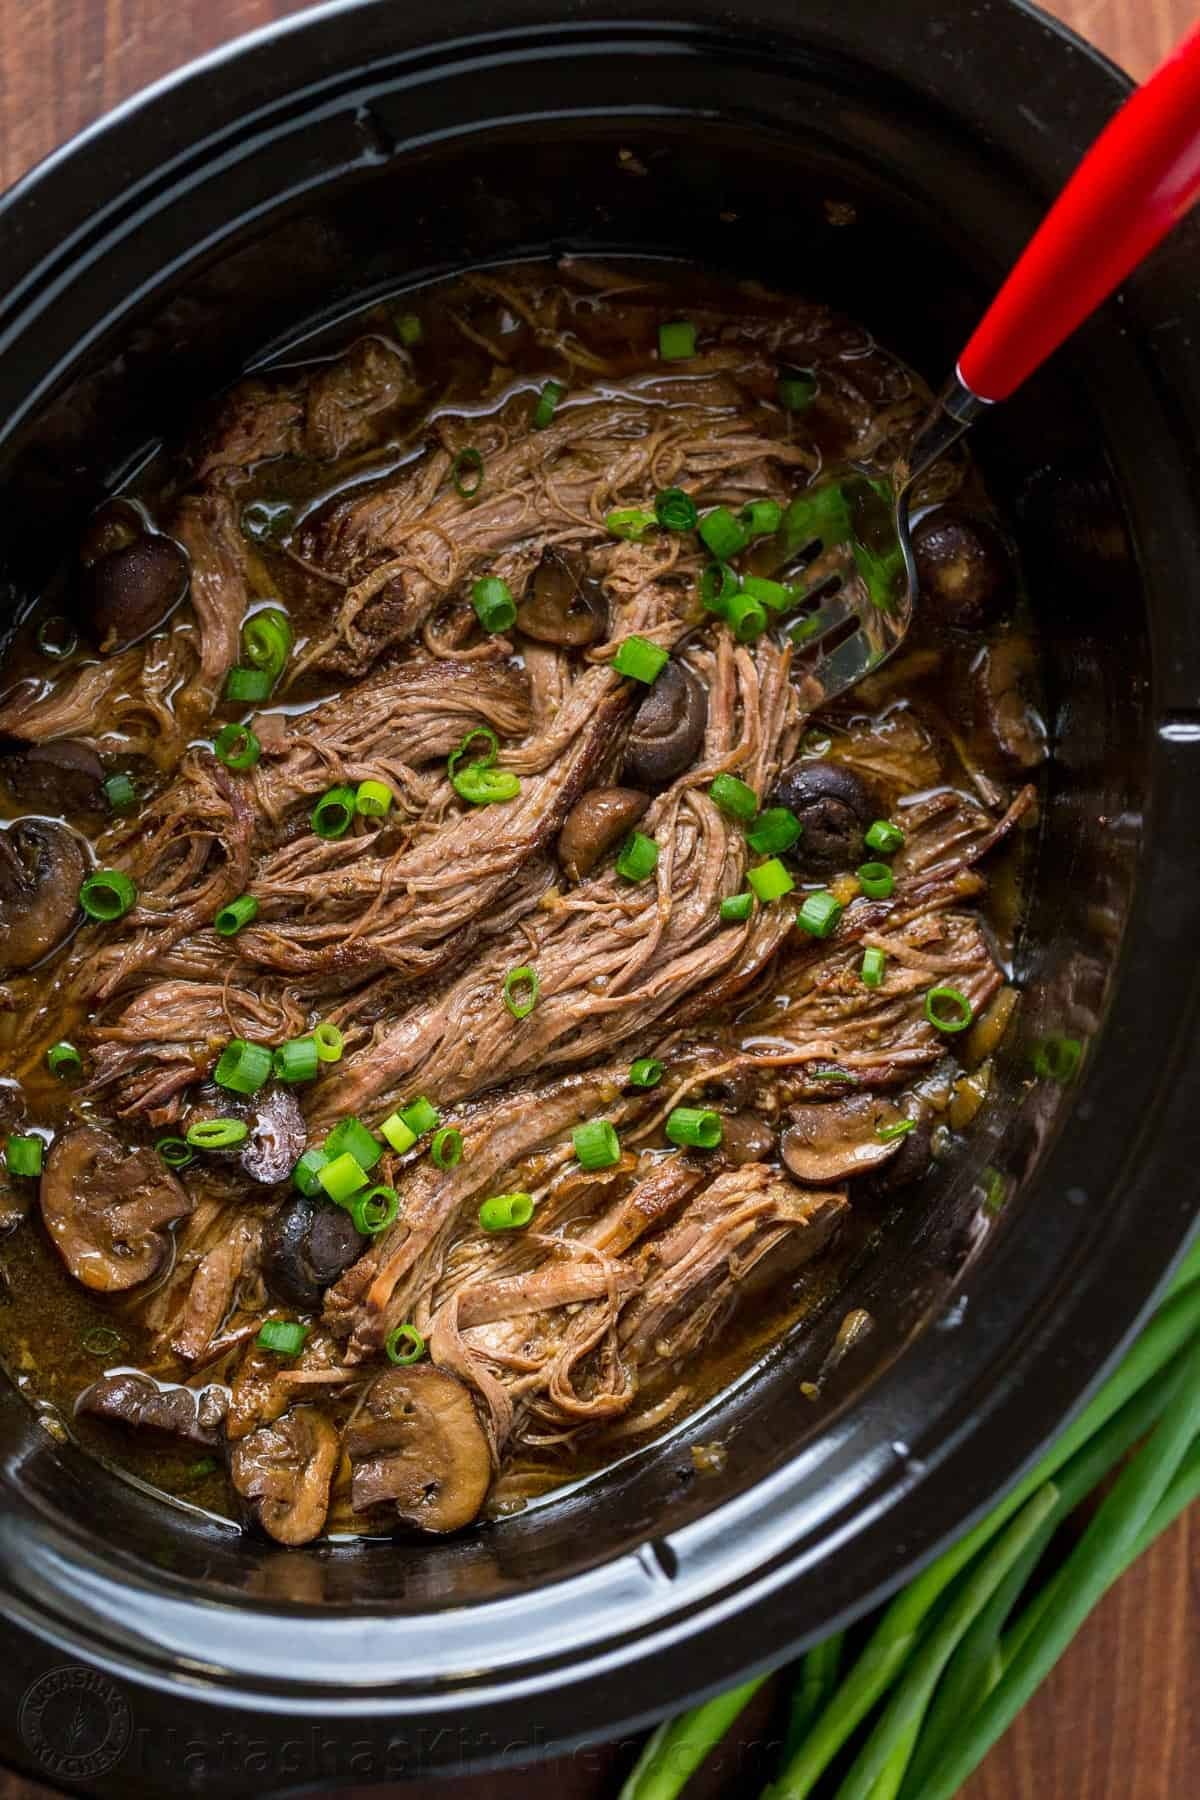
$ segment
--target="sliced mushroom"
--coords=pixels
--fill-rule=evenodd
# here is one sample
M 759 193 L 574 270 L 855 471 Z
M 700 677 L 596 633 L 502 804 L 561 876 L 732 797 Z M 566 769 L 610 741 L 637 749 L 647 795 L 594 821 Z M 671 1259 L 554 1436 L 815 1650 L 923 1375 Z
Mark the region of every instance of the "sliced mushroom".
M 308 1543 L 322 1532 L 328 1511 L 330 1488 L 339 1455 L 339 1436 L 332 1422 L 315 1407 L 299 1407 L 237 1442 L 230 1455 L 230 1474 L 235 1491 L 251 1503 L 262 1526 L 275 1541 L 292 1546 Z
M 124 1426 L 148 1437 L 173 1439 L 196 1447 L 211 1450 L 220 1446 L 226 1398 L 222 1389 L 214 1385 L 198 1391 L 187 1386 L 171 1384 L 160 1385 L 143 1373 L 128 1372 L 102 1377 L 78 1395 L 74 1412 Z
M 721 1153 L 726 1160 L 738 1166 L 768 1160 L 775 1150 L 775 1133 L 755 1112 L 743 1111 L 723 1117 L 722 1125 Z
M 344 1442 L 352 1464 L 352 1506 L 356 1514 L 387 1505 L 399 1520 L 430 1532 L 447 1533 L 468 1524 L 478 1513 L 491 1481 L 491 1462 L 487 1440 L 466 1387 L 455 1377 L 429 1363 L 385 1371 L 372 1385 Z
M 88 745 L 72 739 L 59 739 L 0 752 L 0 778 L 17 804 L 31 811 L 47 813 L 78 812 L 104 812 L 106 804 L 103 787 L 104 769 L 95 751 Z
M 878 812 L 866 784 L 850 768 L 818 760 L 802 760 L 793 764 L 780 775 L 769 804 L 790 808 L 801 822 L 803 832 L 788 855 L 804 871 L 823 876 L 852 868 L 863 860 L 864 835 Z
M 927 601 L 944 623 L 966 630 L 978 630 L 994 622 L 1012 596 L 1013 566 L 1011 552 L 1001 532 L 988 520 L 951 507 L 941 507 L 925 515 L 912 533 L 922 603 Z
M 188 587 L 189 563 L 183 548 L 171 538 L 157 534 L 139 537 L 93 562 L 86 572 L 84 579 L 85 602 L 93 622 L 101 653 L 107 655 L 130 646 L 160 625 L 182 599 Z
M 563 824 L 558 841 L 558 856 L 561 866 L 570 878 L 576 881 L 582 880 L 611 848 L 623 838 L 644 814 L 650 803 L 648 796 L 637 790 L 613 786 L 593 789 L 583 795 L 572 808 Z
M 108 1134 L 94 1127 L 78 1127 L 57 1140 L 50 1152 L 41 1178 L 40 1205 L 46 1229 L 72 1275 L 91 1291 L 123 1292 L 152 1278 L 171 1250 L 171 1239 L 164 1227 L 193 1211 L 194 1202 L 156 1153 L 148 1148 L 130 1149 Z
M 1012 633 L 990 644 L 980 655 L 973 667 L 973 687 L 977 735 L 992 773 L 1029 772 L 1046 758 L 1047 750 L 1046 728 L 1032 701 L 1036 682 L 1036 661 L 1030 640 L 1022 634 Z
M 585 573 L 578 563 L 548 547 L 533 575 L 528 590 L 518 606 L 516 624 L 522 632 L 540 642 L 578 648 L 600 641 L 607 631 L 607 609 L 601 585 Z
M 236 1164 L 252 1179 L 269 1186 L 285 1180 L 307 1145 L 307 1130 L 296 1094 L 285 1085 L 269 1083 L 252 1096 L 244 1096 L 205 1082 L 182 1118 L 184 1129 L 202 1121 L 220 1118 L 243 1120 L 250 1134 L 241 1144 L 222 1151 L 205 1153 Z
M 820 1185 L 841 1182 L 852 1176 L 871 1172 L 899 1153 L 904 1138 L 880 1139 L 879 1128 L 898 1123 L 902 1116 L 893 1101 L 874 1095 L 854 1095 L 841 1099 L 794 1106 L 788 1111 L 788 1124 L 781 1138 L 782 1160 L 798 1181 Z
M 703 743 L 707 721 L 707 692 L 701 683 L 684 664 L 674 659 L 668 662 L 638 707 L 628 737 L 622 775 L 624 780 L 649 786 L 659 786 L 674 780 L 693 763 Z
M 928 1171 L 932 1160 L 932 1127 L 928 1118 L 922 1117 L 917 1120 L 913 1130 L 900 1138 L 898 1151 L 876 1174 L 873 1180 L 874 1192 L 891 1194 L 921 1181 Z
M 29 969 L 61 944 L 75 927 L 79 914 L 77 894 L 88 869 L 83 848 L 75 834 L 58 822 L 27 817 L 0 831 L 0 971 Z
M 347 1210 L 313 1197 L 296 1194 L 277 1210 L 267 1225 L 263 1246 L 263 1274 L 270 1288 L 282 1300 L 303 1310 L 319 1308 L 324 1290 L 360 1256 L 366 1240 L 358 1233 Z
M 753 1108 L 759 1081 L 752 1067 L 747 1067 L 734 1047 L 715 1038 L 698 1038 L 678 1044 L 670 1053 L 669 1077 L 671 1082 L 689 1082 L 688 1106 L 698 1104 L 700 1098 L 714 1099 L 731 1109 L 746 1110 Z
M 82 536 L 79 550 L 80 562 L 87 569 L 98 561 L 128 546 L 145 533 L 146 520 L 133 503 L 120 497 L 115 497 L 106 501 L 93 512 Z

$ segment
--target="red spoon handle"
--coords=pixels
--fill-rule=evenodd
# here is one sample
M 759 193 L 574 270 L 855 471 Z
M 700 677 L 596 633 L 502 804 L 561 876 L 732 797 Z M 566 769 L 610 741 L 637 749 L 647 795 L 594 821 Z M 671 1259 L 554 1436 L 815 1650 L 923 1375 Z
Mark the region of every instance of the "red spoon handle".
M 960 379 L 981 399 L 998 402 L 1012 393 L 1110 293 L 1151 250 L 1200 195 L 1200 29 L 1198 25 L 1124 105 L 1090 149 L 1017 262 L 969 340 L 957 366 Z

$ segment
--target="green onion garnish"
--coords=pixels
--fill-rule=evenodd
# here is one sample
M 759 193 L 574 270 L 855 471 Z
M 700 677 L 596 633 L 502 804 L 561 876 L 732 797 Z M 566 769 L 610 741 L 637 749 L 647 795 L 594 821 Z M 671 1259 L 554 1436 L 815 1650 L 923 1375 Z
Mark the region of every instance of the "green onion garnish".
M 834 895 L 826 891 L 808 894 L 797 915 L 797 923 L 806 933 L 819 938 L 825 938 L 831 935 L 841 917 L 844 908 Z
M 717 1147 L 722 1142 L 723 1128 L 720 1115 L 711 1110 L 683 1107 L 675 1108 L 668 1116 L 665 1125 L 666 1134 L 670 1141 L 682 1147 L 695 1147 L 709 1149 Z
M 291 1357 L 299 1354 L 303 1348 L 309 1329 L 298 1321 L 270 1320 L 263 1324 L 255 1340 L 256 1346 L 283 1356 Z
M 425 1353 L 426 1341 L 415 1325 L 405 1322 L 393 1329 L 386 1338 L 384 1348 L 389 1361 L 400 1366 L 410 1365 L 418 1361 Z
M 522 965 L 509 971 L 504 978 L 503 989 L 504 1004 L 516 1019 L 523 1019 L 531 1013 L 537 1002 L 540 991 L 540 982 L 535 969 L 529 965 Z
M 316 1045 L 312 1036 L 286 1042 L 275 1050 L 273 1058 L 273 1072 L 276 1079 L 289 1084 L 306 1082 L 315 1079 L 319 1071 L 320 1061 Z
M 62 1040 L 49 1047 L 46 1053 L 46 1060 L 49 1070 L 61 1079 L 66 1079 L 81 1073 L 83 1067 L 82 1058 L 76 1047 L 66 1040 Z
M 753 895 L 747 891 L 725 898 L 721 903 L 719 911 L 720 920 L 725 923 L 743 922 L 750 918 L 753 908 Z
M 399 1197 L 395 1189 L 386 1185 L 379 1185 L 355 1196 L 350 1205 L 349 1210 L 356 1229 L 362 1236 L 374 1236 L 384 1231 L 395 1221 L 400 1209 Z
M 611 666 L 619 673 L 647 685 L 652 684 L 670 659 L 669 652 L 660 646 L 638 635 L 634 634 L 624 639 L 618 649 Z
M 361 816 L 368 818 L 381 819 L 387 816 L 393 801 L 392 791 L 387 785 L 377 780 L 367 779 L 360 783 L 355 794 L 355 810 Z
M 534 429 L 545 430 L 553 421 L 556 408 L 565 396 L 566 390 L 565 385 L 553 380 L 548 380 L 543 386 L 534 410 L 532 423 Z
M 137 805 L 137 791 L 129 775 L 125 773 L 118 773 L 106 778 L 103 785 L 106 797 L 112 810 L 118 812 L 128 812 Z
M 812 371 L 802 370 L 781 377 L 778 386 L 778 396 L 781 407 L 790 412 L 803 412 L 810 406 L 817 393 L 817 381 Z
M 401 1119 L 416 1136 L 421 1136 L 437 1127 L 440 1117 L 438 1110 L 426 1096 L 420 1096 L 399 1110 Z
M 714 778 L 708 789 L 709 796 L 719 808 L 730 816 L 743 821 L 753 820 L 758 812 L 757 796 L 750 786 L 735 776 L 722 772 Z
M 745 836 L 748 845 L 758 855 L 776 855 L 790 849 L 802 835 L 803 827 L 794 813 L 788 807 L 772 807 L 761 812 Z
M 659 358 L 664 361 L 687 360 L 696 354 L 696 327 L 691 321 L 681 320 L 660 325 L 658 333 Z
M 273 1053 L 269 1047 L 239 1039 L 233 1039 L 226 1045 L 213 1071 L 213 1078 L 217 1084 L 231 1091 L 246 1095 L 255 1094 L 271 1076 L 273 1064 Z
M 205 1150 L 219 1150 L 233 1147 L 245 1141 L 250 1133 L 245 1121 L 229 1118 L 219 1118 L 199 1121 L 189 1126 L 186 1132 L 186 1141 L 189 1146 Z
M 222 696 L 225 701 L 242 704 L 257 704 L 269 698 L 275 681 L 267 669 L 236 666 L 227 672 Z
M 951 986 L 932 987 L 925 996 L 924 1014 L 928 1022 L 944 1033 L 953 1034 L 965 1029 L 974 1017 L 972 1004 L 961 991 Z
M 651 1058 L 639 1058 L 631 1064 L 627 1078 L 630 1085 L 645 1088 L 656 1086 L 662 1079 L 664 1072 L 664 1065 L 658 1060 Z
M 261 744 L 254 732 L 247 726 L 231 722 L 221 727 L 214 740 L 215 754 L 224 765 L 236 771 L 246 771 L 257 763 L 261 754 Z
M 346 834 L 355 815 L 356 797 L 355 790 L 347 785 L 337 785 L 326 791 L 313 809 L 310 820 L 313 832 L 319 837 L 326 840 L 337 840 Z
M 615 1128 L 607 1120 L 592 1120 L 581 1124 L 573 1129 L 572 1140 L 577 1160 L 584 1170 L 594 1171 L 610 1167 L 618 1163 L 621 1158 L 620 1142 Z
M 886 959 L 884 952 L 876 946 L 870 946 L 864 950 L 860 971 L 863 984 L 870 988 L 879 988 L 883 985 Z
M 68 620 L 59 615 L 44 620 L 39 624 L 35 636 L 37 646 L 42 653 L 55 660 L 65 659 L 71 655 L 78 643 L 78 636 Z
M 326 1139 L 324 1148 L 332 1161 L 348 1152 L 362 1170 L 369 1171 L 383 1154 L 383 1146 L 371 1131 L 354 1115 L 348 1115 L 335 1126 Z
M 102 922 L 113 922 L 124 916 L 134 905 L 137 895 L 135 883 L 123 872 L 111 869 L 99 869 L 86 877 L 79 890 L 79 902 L 85 913 L 94 920 Z
M 795 887 L 795 880 L 780 859 L 773 858 L 747 870 L 747 880 L 760 902 L 767 904 L 782 898 Z
M 417 1135 L 405 1121 L 398 1112 L 393 1112 L 381 1123 L 379 1130 L 390 1146 L 398 1154 L 404 1154 L 417 1142 Z
M 706 609 L 722 617 L 726 614 L 729 602 L 741 591 L 741 580 L 736 571 L 727 562 L 715 561 L 707 566 L 701 576 L 699 585 L 701 602 Z
M 690 531 L 696 527 L 698 520 L 697 508 L 690 495 L 677 486 L 658 492 L 655 502 L 655 515 L 659 524 L 666 529 L 678 532 Z
M 698 526 L 700 537 L 718 562 L 727 561 L 746 548 L 750 538 L 746 528 L 729 508 L 723 505 L 715 508 L 700 519 Z
M 420 317 L 412 312 L 396 315 L 395 322 L 396 335 L 402 346 L 411 349 L 422 342 L 424 335 L 424 328 Z
M 875 820 L 865 834 L 865 843 L 868 848 L 882 855 L 891 855 L 900 849 L 905 842 L 904 833 L 889 821 Z
M 195 1160 L 194 1152 L 185 1139 L 179 1136 L 169 1135 L 161 1138 L 154 1144 L 156 1152 L 164 1163 L 170 1168 L 177 1169 L 185 1167 Z
M 635 830 L 627 838 L 616 860 L 616 872 L 630 882 L 642 882 L 653 874 L 659 858 L 659 846 L 655 840 Z
M 782 611 L 796 604 L 800 597 L 796 590 L 784 584 L 759 576 L 749 575 L 743 581 L 742 588 L 744 593 L 759 603 L 768 613 Z
M 499 750 L 499 741 L 495 732 L 487 727 L 476 727 L 466 733 L 455 750 L 449 757 L 447 767 L 448 773 L 452 778 L 458 764 L 468 753 L 470 747 L 476 739 L 482 740 L 485 746 L 484 751 L 471 757 L 472 765 L 482 768 L 489 768 L 496 763 Z
M 1035 1046 L 1033 1054 L 1033 1066 L 1035 1073 L 1041 1078 L 1065 1084 L 1071 1080 L 1077 1071 L 1082 1060 L 1083 1046 L 1080 1040 L 1072 1037 L 1051 1035 Z
M 480 492 L 484 478 L 484 461 L 481 453 L 476 447 L 467 447 L 456 453 L 451 468 L 451 476 L 454 486 L 461 498 L 472 499 Z
M 493 634 L 507 631 L 514 623 L 516 616 L 516 606 L 507 583 L 499 577 L 489 575 L 474 582 L 471 594 L 472 605 L 484 630 Z
M 464 1141 L 461 1131 L 453 1127 L 443 1127 L 436 1132 L 431 1142 L 430 1151 L 431 1158 L 435 1165 L 443 1170 L 455 1167 L 462 1159 L 464 1151 Z
M 242 626 L 242 648 L 247 663 L 252 668 L 265 671 L 273 684 L 283 671 L 292 647 L 293 635 L 290 622 L 286 614 L 278 607 L 268 607 L 250 616 Z
M 906 1135 L 916 1129 L 917 1120 L 912 1119 L 904 1119 L 888 1124 L 879 1124 L 876 1129 L 876 1136 L 881 1143 L 888 1143 Z
M 292 1177 L 295 1187 L 303 1194 L 310 1197 L 320 1193 L 319 1173 L 330 1160 L 324 1150 L 317 1148 L 308 1149 L 299 1159 L 292 1169 Z
M 655 514 L 639 508 L 623 508 L 609 511 L 605 517 L 605 525 L 610 534 L 629 541 L 640 542 L 644 540 L 645 533 L 658 524 Z
M 42 1140 L 35 1135 L 8 1135 L 6 1143 L 6 1161 L 10 1175 L 31 1178 L 40 1176 L 43 1167 L 44 1149 Z
M 774 534 L 779 528 L 783 515 L 783 508 L 776 502 L 769 499 L 751 501 L 742 508 L 739 517 L 741 523 L 751 538 Z
M 498 751 L 498 740 L 495 733 L 488 728 L 476 728 L 466 734 L 448 760 L 447 771 L 452 785 L 462 798 L 473 804 L 482 805 L 511 800 L 520 792 L 520 780 L 512 772 L 494 769 Z M 458 766 L 475 739 L 482 739 L 486 747 L 484 753 L 474 758 L 464 770 Z
M 87 1354 L 98 1357 L 109 1357 L 125 1348 L 125 1339 L 113 1327 L 103 1326 L 94 1326 L 84 1333 L 80 1340 L 81 1347 Z
M 886 899 L 892 895 L 895 883 L 893 872 L 889 866 L 881 862 L 869 862 L 860 866 L 855 872 L 862 892 L 868 897 L 874 899 Z
M 185 1467 L 184 1474 L 190 1481 L 197 1481 L 217 1471 L 220 1465 L 216 1459 L 210 1456 L 198 1459 Z
M 484 1200 L 479 1209 L 478 1216 L 481 1227 L 490 1232 L 520 1228 L 530 1223 L 534 1208 L 532 1197 L 526 1191 L 492 1196 Z
M 243 894 L 220 909 L 214 918 L 214 928 L 218 934 L 227 937 L 233 937 L 258 916 L 259 904 L 256 898 L 248 894 Z
M 368 1184 L 368 1175 L 350 1152 L 345 1152 L 335 1157 L 329 1157 L 316 1173 L 317 1181 L 331 1199 L 339 1204 L 343 1204 Z
M 344 1037 L 339 1028 L 328 1022 L 320 1022 L 314 1028 L 311 1034 L 316 1045 L 319 1059 L 323 1062 L 335 1063 L 341 1059 L 344 1046 Z
M 741 591 L 726 603 L 723 616 L 738 642 L 747 643 L 755 641 L 766 628 L 768 620 L 766 611 L 759 600 L 745 591 Z
M 296 525 L 296 508 L 288 501 L 260 499 L 248 503 L 241 511 L 240 528 L 244 535 L 256 542 L 278 545 L 287 539 Z

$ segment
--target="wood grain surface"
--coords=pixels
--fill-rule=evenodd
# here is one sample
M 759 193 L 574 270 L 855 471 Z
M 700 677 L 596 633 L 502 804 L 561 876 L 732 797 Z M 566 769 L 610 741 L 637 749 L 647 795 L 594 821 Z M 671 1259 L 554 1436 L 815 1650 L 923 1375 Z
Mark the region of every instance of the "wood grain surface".
M 964 1791 L 964 1800 L 1179 1800 L 1200 1790 L 1200 1513 L 1194 1513 L 1163 1538 L 1097 1610 L 1056 1671 Z M 301 9 L 302 0 L 0 0 L 0 189 L 126 95 L 228 38 Z M 1196 0 L 1061 0 L 1051 8 L 1137 77 L 1143 77 L 1196 17 Z M 627 1760 L 617 1751 L 597 1750 L 564 1761 L 550 1771 L 518 1771 L 473 1782 L 411 1784 L 370 1793 L 420 1800 L 612 1800 Z M 748 1800 L 762 1783 L 762 1747 L 772 1737 L 774 1699 L 768 1690 L 731 1740 L 723 1769 L 705 1771 L 689 1789 L 689 1800 Z M 0 1773 L 0 1800 L 50 1800 L 51 1790 Z M 367 1790 L 347 1791 L 339 1800 L 366 1800 Z

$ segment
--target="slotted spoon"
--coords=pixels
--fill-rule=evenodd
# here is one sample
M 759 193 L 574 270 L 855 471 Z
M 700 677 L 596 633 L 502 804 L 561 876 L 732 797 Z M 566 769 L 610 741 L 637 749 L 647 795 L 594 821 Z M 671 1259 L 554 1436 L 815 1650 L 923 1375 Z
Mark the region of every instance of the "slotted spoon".
M 1001 287 L 959 358 L 954 371 L 888 477 L 853 465 L 807 489 L 787 508 L 772 563 L 778 569 L 805 559 L 807 610 L 790 631 L 793 641 L 807 652 L 805 670 L 813 710 L 849 689 L 895 652 L 906 635 L 918 594 L 909 515 L 914 486 L 989 405 L 1009 397 L 1148 254 L 1200 196 L 1200 25 L 1119 110 L 1084 158 Z

